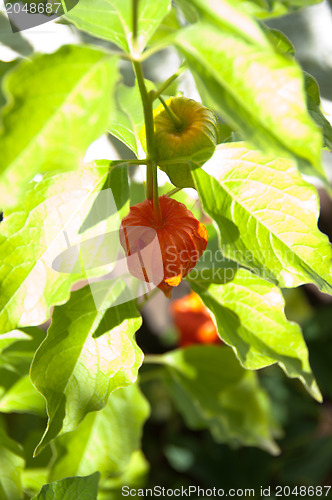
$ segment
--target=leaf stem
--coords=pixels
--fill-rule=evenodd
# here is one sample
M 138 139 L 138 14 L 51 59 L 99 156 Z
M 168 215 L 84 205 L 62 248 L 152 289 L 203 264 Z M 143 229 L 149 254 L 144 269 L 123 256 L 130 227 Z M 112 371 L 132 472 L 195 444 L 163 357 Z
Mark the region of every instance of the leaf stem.
M 148 354 L 144 356 L 144 360 L 143 363 L 152 364 L 165 364 L 165 361 L 163 355 L 152 354 Z
M 154 217 L 156 225 L 161 225 L 162 221 L 162 215 L 159 200 L 158 192 L 157 169 L 157 162 L 155 146 L 154 122 L 153 111 L 153 100 L 146 87 L 140 58 L 136 58 L 137 52 L 138 14 L 138 4 L 139 0 L 133 0 L 133 45 L 134 49 L 133 66 L 142 100 L 144 116 L 146 137 L 147 156 L 146 160 L 147 172 L 147 184 L 146 193 L 147 199 L 152 200 L 153 202 Z
M 158 97 L 165 109 L 165 110 L 173 122 L 176 128 L 178 129 L 182 129 L 183 127 L 183 123 L 181 119 L 173 112 L 167 104 L 165 100 L 160 96 Z
M 152 90 L 150 93 L 152 96 L 152 100 L 158 99 L 160 95 L 164 93 L 164 92 L 173 82 L 175 80 L 187 69 L 187 66 L 188 65 L 184 64 L 179 67 L 179 69 L 172 75 L 156 90 Z
M 67 14 L 68 11 L 64 0 L 61 0 L 61 4 L 65 14 Z
M 144 114 L 145 126 L 146 139 L 147 151 L 147 198 L 153 200 L 153 163 L 155 163 L 154 130 L 153 116 L 153 112 L 152 103 L 146 88 L 145 84 L 141 65 L 139 61 L 133 61 L 134 69 L 138 84 L 142 100 Z
M 165 37 L 162 42 L 159 43 L 144 51 L 140 58 L 141 61 L 144 61 L 148 59 L 154 54 L 159 52 L 170 47 L 170 43 L 169 39 Z
M 136 306 L 139 311 L 141 311 L 146 304 L 159 290 L 159 288 L 154 288 L 154 289 L 145 295 L 143 300 L 139 303 L 136 298 Z
M 138 8 L 139 0 L 133 0 L 133 7 L 132 11 L 133 15 L 133 42 L 134 50 L 136 53 L 137 45 L 138 25 Z
M 182 190 L 183 188 L 178 187 L 176 188 L 175 188 L 168 192 L 166 194 L 167 197 L 170 197 L 174 195 L 178 192 Z
M 110 165 L 114 167 L 119 166 L 126 165 L 130 166 L 141 165 L 146 165 L 147 161 L 147 159 L 127 159 L 122 160 L 114 160 L 110 161 Z
M 144 80 L 141 64 L 139 61 L 133 61 L 133 65 L 139 88 L 142 100 L 144 114 L 146 138 L 147 152 L 146 164 L 147 168 L 147 198 L 153 201 L 155 221 L 157 225 L 160 225 L 162 221 L 162 216 L 159 201 L 157 175 L 157 168 L 155 146 L 154 124 L 152 100 L 147 90 Z

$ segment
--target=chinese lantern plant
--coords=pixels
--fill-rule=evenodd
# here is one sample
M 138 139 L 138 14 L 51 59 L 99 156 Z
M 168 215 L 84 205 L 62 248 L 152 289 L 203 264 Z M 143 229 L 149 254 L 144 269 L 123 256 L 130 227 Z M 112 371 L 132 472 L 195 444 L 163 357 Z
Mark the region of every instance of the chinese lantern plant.
M 298 379 L 297 394 L 304 388 L 317 402 L 323 399 L 308 362 L 308 351 L 299 325 L 286 319 L 281 288 L 294 288 L 309 282 L 328 295 L 332 292 L 331 250 L 328 238 L 317 229 L 319 206 L 316 189 L 301 177 L 303 172 L 327 182 L 321 163 L 321 149 L 331 147 L 332 129 L 320 109 L 319 91 L 315 80 L 303 74 L 285 38 L 249 16 L 243 3 L 223 0 L 220 10 L 212 0 L 80 1 L 65 15 L 73 30 L 89 32 L 91 44 L 65 46 L 50 54 L 34 54 L 3 69 L 1 118 L 0 199 L 4 218 L 0 225 L 0 372 L 0 498 L 15 500 L 33 496 L 46 483 L 37 498 L 78 498 L 81 491 L 101 500 L 120 497 L 120 483 L 144 484 L 148 466 L 140 445 L 144 424 L 149 415 L 149 404 L 140 387 L 160 379 L 189 429 L 208 429 L 216 442 L 238 446 L 256 446 L 276 456 L 280 451 L 275 441 L 281 430 L 256 371 L 277 363 L 288 377 Z M 155 292 L 166 302 L 181 333 L 180 347 L 161 354 L 143 353 L 136 341 L 136 334 L 142 325 L 141 298 L 127 286 L 131 279 L 149 291 L 143 301 L 149 302 Z M 136 157 L 83 163 L 87 148 L 107 130 L 134 152 Z M 155 54 L 162 62 L 166 46 L 177 51 L 181 60 L 167 80 L 158 83 L 146 81 L 143 63 Z M 201 98 L 171 90 L 183 76 L 194 80 Z M 139 166 L 146 171 L 146 182 L 130 204 L 134 183 L 130 172 Z M 131 68 L 136 84 L 130 87 L 120 81 L 120 70 Z M 166 172 L 172 185 L 166 191 L 160 186 L 161 171 Z M 230 135 L 220 144 L 218 116 Z M 260 20 L 271 12 L 252 1 Z M 112 50 L 108 44 L 93 43 L 96 37 L 114 43 L 119 50 Z M 178 303 L 174 296 L 185 288 L 190 295 Z M 43 418 L 47 417 L 46 431 L 38 427 Z M 15 435 L 12 423 L 18 421 L 20 431 Z M 184 194 L 184 187 L 192 187 L 191 195 Z M 236 135 L 248 142 L 232 141 Z

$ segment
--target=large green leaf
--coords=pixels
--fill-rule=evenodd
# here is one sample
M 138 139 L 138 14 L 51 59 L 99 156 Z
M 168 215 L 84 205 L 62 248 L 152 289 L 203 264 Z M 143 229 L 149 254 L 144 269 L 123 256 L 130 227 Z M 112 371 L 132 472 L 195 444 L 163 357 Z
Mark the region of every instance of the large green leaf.
M 73 170 L 82 163 L 87 147 L 105 130 L 112 103 L 112 90 L 117 78 L 116 60 L 103 51 L 81 46 L 64 46 L 52 55 L 35 55 L 31 61 L 25 60 L 14 69 L 4 81 L 4 92 L 8 102 L 2 112 L 2 128 L 0 132 L 2 151 L 0 159 L 0 191 L 1 207 L 7 207 L 17 203 L 18 196 L 35 174 L 51 171 Z
M 190 8 L 195 10 L 199 18 L 204 21 L 208 21 L 215 25 L 223 31 L 231 31 L 237 34 L 240 38 L 244 38 L 250 41 L 267 47 L 268 42 L 259 24 L 253 19 L 248 16 L 239 9 L 239 2 L 236 0 L 180 0 L 183 4 L 188 3 Z
M 1 353 L 0 362 L 0 413 L 22 412 L 34 413 L 45 416 L 45 401 L 33 386 L 29 377 L 29 369 L 35 352 L 45 336 L 45 332 L 37 328 L 29 328 L 24 332 L 17 331 L 16 335 L 12 340 L 11 344 L 6 346 Z M 9 335 L 13 335 L 16 332 L 11 332 L 0 336 L 0 346 L 3 340 L 9 340 Z
M 330 123 L 326 118 L 323 113 L 320 105 L 321 103 L 319 89 L 318 85 L 315 79 L 309 74 L 305 72 L 305 84 L 307 96 L 307 103 L 309 112 L 311 116 L 322 130 L 323 133 L 324 143 L 325 146 L 332 150 L 332 127 Z
M 206 282 L 196 283 L 192 281 L 192 287 L 200 296 L 205 304 L 214 315 L 220 336 L 225 342 L 233 347 L 242 365 L 248 369 L 258 369 L 277 362 L 290 378 L 298 377 L 313 397 L 321 402 L 321 395 L 311 371 L 308 359 L 308 352 L 299 326 L 295 323 L 288 321 L 284 313 L 284 300 L 279 288 L 263 279 L 256 276 L 246 269 L 239 269 L 234 271 L 234 278 L 223 285 Z
M 177 36 L 176 43 L 180 50 L 184 54 L 199 85 L 207 94 L 210 102 L 231 125 L 259 148 L 269 153 L 295 158 L 303 171 L 325 178 L 321 163 L 322 136 L 320 130 L 308 114 L 304 92 L 303 76 L 300 68 L 294 59 L 275 50 L 270 43 L 263 44 L 244 33 L 242 38 L 235 29 L 219 29 L 208 23 L 199 23 L 181 31 Z
M 209 428 L 217 441 L 238 445 L 258 446 L 274 454 L 278 453 L 278 447 L 273 440 L 272 431 L 274 427 L 266 394 L 260 387 L 255 373 L 243 369 L 238 362 L 230 349 L 224 346 L 211 346 L 192 346 L 186 349 L 173 351 L 163 356 L 164 365 L 170 376 L 166 381 L 177 405 L 189 426 L 196 429 Z
M 161 44 L 167 44 L 167 42 L 171 42 L 173 36 L 175 32 L 182 28 L 180 23 L 178 13 L 175 7 L 173 7 L 162 21 L 158 28 L 153 35 L 150 40 L 148 45 L 157 45 L 161 46 Z
M 110 392 L 135 382 L 138 369 L 142 362 L 142 353 L 136 344 L 134 336 L 141 324 L 141 317 L 132 301 L 110 308 L 123 290 L 123 284 L 119 281 L 110 285 L 109 281 L 95 282 L 73 293 L 66 305 L 55 307 L 51 326 L 46 338 L 36 353 L 31 369 L 31 378 L 38 391 L 42 393 L 46 400 L 49 419 L 48 425 L 44 435 L 36 450 L 38 452 L 60 433 L 73 431 L 89 412 L 100 410 L 106 405 Z M 94 338 L 94 333 L 99 338 Z
M 242 0 L 239 3 L 238 0 L 226 0 L 230 3 L 242 10 L 247 14 L 255 16 L 259 18 L 269 18 L 279 16 L 283 16 L 297 10 L 308 6 L 317 4 L 322 2 L 322 0 Z
M 322 0 L 239 0 L 175 0 L 181 5 L 182 3 L 186 4 L 190 7 L 195 6 L 197 11 L 203 13 L 212 8 L 215 12 L 220 14 L 223 13 L 231 18 L 231 14 L 230 7 L 233 7 L 241 11 L 245 14 L 259 18 L 269 18 L 278 16 L 282 16 L 302 8 L 322 2 Z
M 97 469 L 103 475 L 117 476 L 125 470 L 134 452 L 139 449 L 142 432 L 142 427 L 149 414 L 149 407 L 147 402 L 140 391 L 137 383 L 123 389 L 119 389 L 112 393 L 105 408 L 101 411 L 90 413 L 84 420 L 76 431 L 64 434 L 55 440 L 55 447 L 57 451 L 57 456 L 50 473 L 50 480 L 56 480 L 68 476 L 86 475 Z
M 4 220 L 0 225 L 0 250 L 1 254 L 0 269 L 0 333 L 8 332 L 20 326 L 41 324 L 49 317 L 49 306 L 67 301 L 72 284 L 80 278 L 85 277 L 85 273 L 59 273 L 52 266 L 54 259 L 63 251 L 68 248 L 68 239 L 76 243 L 80 226 L 90 210 L 91 206 L 107 177 L 108 166 L 91 167 L 87 165 L 81 168 L 79 172 L 59 174 L 54 176 L 46 175 L 40 183 L 31 182 L 20 204 L 14 209 L 5 212 Z
M 32 500 L 97 500 L 98 486 L 100 475 L 98 471 L 88 477 L 70 477 L 43 486 L 41 490 Z
M 67 19 L 73 22 L 78 28 L 98 37 L 108 40 L 114 43 L 126 52 L 134 52 L 132 33 L 133 27 L 132 12 L 133 0 L 80 0 L 76 6 L 66 14 Z M 139 4 L 138 27 L 138 42 L 137 51 L 142 52 L 148 41 L 170 9 L 171 0 L 140 0 Z
M 318 231 L 317 224 L 320 209 L 316 190 L 301 178 L 292 162 L 272 155 L 264 156 L 256 151 L 247 149 L 242 143 L 229 143 L 219 146 L 211 162 L 209 170 L 219 177 L 219 182 L 201 169 L 194 170 L 193 175 L 204 209 L 214 220 L 218 226 L 222 251 L 225 256 L 252 270 L 257 274 L 278 284 L 283 287 L 293 287 L 306 283 L 315 283 L 323 292 L 332 293 L 331 256 L 331 248 L 327 237 Z
M 23 495 L 21 479 L 21 475 L 24 465 L 23 453 L 21 448 L 18 443 L 17 443 L 8 437 L 4 429 L 0 425 L 0 500 L 21 500 Z

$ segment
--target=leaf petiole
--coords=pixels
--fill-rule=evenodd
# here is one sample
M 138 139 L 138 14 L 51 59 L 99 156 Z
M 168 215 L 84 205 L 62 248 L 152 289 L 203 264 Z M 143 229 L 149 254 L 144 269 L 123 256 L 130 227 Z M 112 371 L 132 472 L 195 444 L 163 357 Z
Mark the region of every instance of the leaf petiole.
M 180 130 L 183 128 L 183 123 L 181 119 L 175 114 L 167 104 L 165 100 L 160 96 L 158 97 L 163 106 L 164 106 L 165 110 L 173 122 L 176 128 Z
M 166 89 L 187 69 L 187 66 L 188 65 L 184 64 L 179 67 L 179 69 L 172 75 L 156 90 L 152 90 L 150 93 L 153 101 L 158 98 L 162 94 L 163 94 Z

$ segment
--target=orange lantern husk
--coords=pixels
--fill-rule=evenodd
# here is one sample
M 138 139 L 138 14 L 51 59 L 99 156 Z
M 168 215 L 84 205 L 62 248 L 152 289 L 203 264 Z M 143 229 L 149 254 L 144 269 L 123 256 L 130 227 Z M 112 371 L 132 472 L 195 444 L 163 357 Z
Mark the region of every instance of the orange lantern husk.
M 161 222 L 157 224 L 152 200 L 146 200 L 131 207 L 128 215 L 122 220 L 120 228 L 120 242 L 126 253 L 128 268 L 131 274 L 144 281 L 152 283 L 157 286 L 169 297 L 173 286 L 178 286 L 180 282 L 194 267 L 206 248 L 208 239 L 207 231 L 204 225 L 197 220 L 184 204 L 164 195 L 159 198 L 161 214 Z
M 177 328 L 180 334 L 180 338 L 179 343 L 182 348 L 193 344 L 220 344 L 221 342 L 217 332 L 217 329 L 213 321 L 209 312 L 199 297 L 194 291 L 189 294 L 172 302 L 170 306 L 170 313 Z

